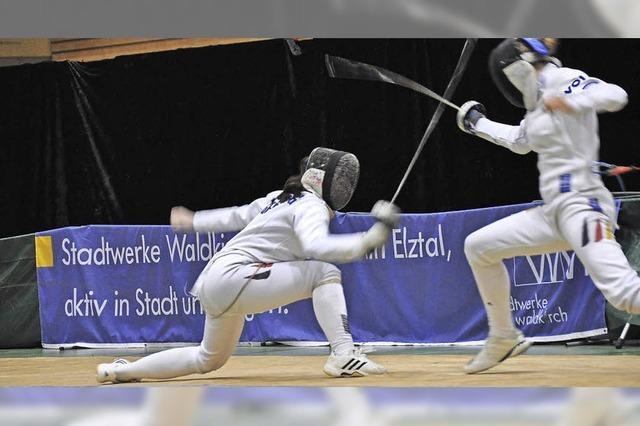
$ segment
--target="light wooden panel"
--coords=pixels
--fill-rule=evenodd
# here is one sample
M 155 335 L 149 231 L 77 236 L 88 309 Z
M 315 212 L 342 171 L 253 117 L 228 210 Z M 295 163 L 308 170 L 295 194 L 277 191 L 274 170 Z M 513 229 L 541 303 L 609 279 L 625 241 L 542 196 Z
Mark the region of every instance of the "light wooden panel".
M 90 38 L 88 39 L 51 39 L 51 46 L 52 56 L 54 60 L 90 61 L 110 59 L 118 56 L 188 48 L 240 43 L 262 40 L 258 38 L 181 38 L 177 39 L 157 38 Z
M 0 38 L 0 58 L 51 58 L 51 52 L 49 39 L 43 38 Z

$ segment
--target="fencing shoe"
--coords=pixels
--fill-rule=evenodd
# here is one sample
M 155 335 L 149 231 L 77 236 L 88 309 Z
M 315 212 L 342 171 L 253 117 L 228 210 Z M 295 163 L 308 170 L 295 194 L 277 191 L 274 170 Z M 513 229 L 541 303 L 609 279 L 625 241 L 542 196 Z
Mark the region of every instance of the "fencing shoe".
M 521 332 L 518 330 L 513 338 L 504 338 L 491 336 L 487 339 L 483 348 L 464 368 L 464 372 L 468 374 L 472 374 L 481 372 L 491 368 L 497 365 L 510 357 L 514 357 L 521 354 L 527 350 L 533 343 L 525 338 Z
M 122 359 L 117 359 L 110 363 L 103 363 L 98 365 L 97 368 L 96 380 L 100 383 L 104 383 L 108 382 L 117 383 L 129 382 L 140 381 L 138 380 L 118 380 L 116 376 L 116 371 L 119 366 L 129 364 L 128 360 Z
M 372 375 L 380 375 L 386 373 L 387 370 L 382 366 L 367 358 L 363 350 L 356 348 L 350 353 L 343 355 L 338 355 L 332 352 L 329 357 L 323 369 L 326 374 L 333 377 L 358 377 Z

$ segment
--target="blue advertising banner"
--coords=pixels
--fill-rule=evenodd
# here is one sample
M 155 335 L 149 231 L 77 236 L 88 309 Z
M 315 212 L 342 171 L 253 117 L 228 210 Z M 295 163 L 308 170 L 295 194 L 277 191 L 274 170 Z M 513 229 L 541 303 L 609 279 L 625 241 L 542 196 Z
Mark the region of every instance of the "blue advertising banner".
M 234 233 L 176 234 L 167 226 L 86 226 L 59 229 L 38 233 L 35 239 L 43 347 L 85 346 L 90 347 L 199 342 L 202 336 L 204 317 L 200 303 L 187 292 L 209 259 L 233 237 Z M 361 261 L 340 266 L 353 336 L 356 341 L 434 344 L 476 342 L 484 339 L 487 333 L 486 316 L 463 250 L 464 238 L 478 228 L 531 206 L 527 204 L 475 210 L 430 214 L 405 214 L 386 245 Z M 604 315 L 605 301 L 572 251 L 506 259 L 512 285 L 511 306 L 516 323 L 527 335 L 539 341 L 562 340 L 600 334 L 606 331 Z M 326 340 L 316 321 L 310 299 L 257 314 L 247 315 L 241 342 L 294 341 L 322 342 Z M 339 214 L 332 223 L 332 232 L 345 233 L 366 230 L 374 221 L 368 214 Z

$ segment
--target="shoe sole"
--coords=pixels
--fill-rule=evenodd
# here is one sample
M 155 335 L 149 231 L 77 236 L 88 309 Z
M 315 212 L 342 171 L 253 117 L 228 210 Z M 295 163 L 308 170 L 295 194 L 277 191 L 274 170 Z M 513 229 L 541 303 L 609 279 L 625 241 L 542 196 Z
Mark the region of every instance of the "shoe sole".
M 528 350 L 533 344 L 533 342 L 529 340 L 525 339 L 524 341 L 515 346 L 510 355 L 511 358 L 516 357 L 522 354 Z
M 331 373 L 328 372 L 323 370 L 324 373 L 328 376 L 334 378 L 354 378 L 367 376 L 365 374 L 359 373 L 348 373 L 344 372 L 338 375 Z
M 483 372 L 488 370 L 498 365 L 506 360 L 506 359 L 515 357 L 520 355 L 532 346 L 533 342 L 526 339 L 524 339 L 511 348 L 504 357 L 495 363 L 483 368 L 478 370 L 470 371 L 465 370 L 465 374 L 475 374 Z
M 382 375 L 388 372 L 386 371 L 379 373 L 366 373 L 358 370 L 358 371 L 349 372 L 339 369 L 332 369 L 325 366 L 322 371 L 328 376 L 336 378 L 341 378 L 362 377 Z
M 325 366 L 322 371 L 328 376 L 336 378 L 362 377 L 366 376 L 368 374 L 365 374 L 359 371 L 347 372 L 340 369 L 332 369 Z

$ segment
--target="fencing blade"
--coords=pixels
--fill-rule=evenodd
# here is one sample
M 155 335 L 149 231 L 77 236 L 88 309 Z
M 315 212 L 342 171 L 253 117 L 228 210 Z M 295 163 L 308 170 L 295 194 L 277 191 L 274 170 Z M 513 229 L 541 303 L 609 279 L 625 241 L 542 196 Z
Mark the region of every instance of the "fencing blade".
M 421 93 L 434 99 L 456 110 L 461 108 L 438 94 L 418 83 L 408 78 L 389 70 L 376 66 L 335 56 L 325 55 L 325 62 L 329 76 L 333 78 L 350 79 L 382 82 L 397 85 Z
M 431 119 L 425 132 L 422 137 L 418 147 L 395 193 L 392 198 L 391 203 L 395 202 L 408 178 L 430 136 L 435 128 L 444 110 L 444 103 L 440 103 Z M 467 39 L 460 55 L 458 62 L 451 78 L 443 95 L 447 98 L 451 98 L 464 73 L 468 63 L 477 43 L 477 39 Z

